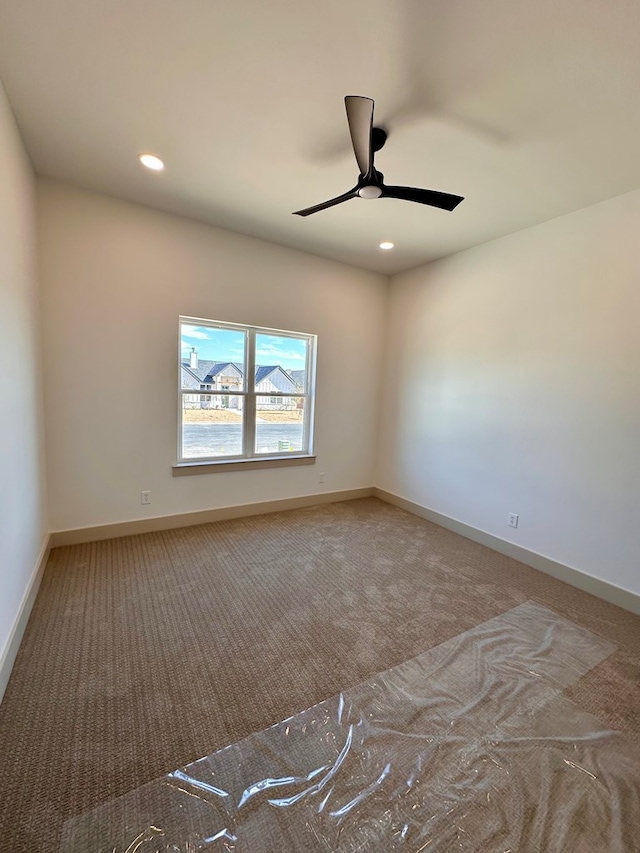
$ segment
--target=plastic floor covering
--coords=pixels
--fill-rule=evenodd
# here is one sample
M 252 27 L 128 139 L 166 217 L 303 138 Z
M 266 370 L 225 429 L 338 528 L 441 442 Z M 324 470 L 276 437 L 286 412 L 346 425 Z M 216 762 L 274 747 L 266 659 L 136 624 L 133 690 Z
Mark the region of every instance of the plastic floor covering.
M 631 853 L 640 849 L 640 755 L 621 734 L 607 730 L 560 693 L 614 651 L 613 645 L 545 608 L 528 602 L 303 712 L 67 822 L 60 850 L 66 853 L 243 853 L 315 851 L 361 851 L 530 853 Z

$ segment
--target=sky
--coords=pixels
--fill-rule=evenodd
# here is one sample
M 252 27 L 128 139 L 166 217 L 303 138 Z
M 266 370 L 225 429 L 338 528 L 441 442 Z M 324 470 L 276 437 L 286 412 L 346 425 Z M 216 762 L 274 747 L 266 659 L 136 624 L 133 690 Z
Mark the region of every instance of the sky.
M 219 329 L 182 323 L 181 356 L 187 359 L 192 347 L 196 348 L 199 359 L 205 360 L 239 362 L 244 361 L 243 348 L 244 336 L 242 332 L 226 329 Z M 305 368 L 306 340 L 272 335 L 256 334 L 256 365 L 280 365 L 287 370 L 299 370 Z

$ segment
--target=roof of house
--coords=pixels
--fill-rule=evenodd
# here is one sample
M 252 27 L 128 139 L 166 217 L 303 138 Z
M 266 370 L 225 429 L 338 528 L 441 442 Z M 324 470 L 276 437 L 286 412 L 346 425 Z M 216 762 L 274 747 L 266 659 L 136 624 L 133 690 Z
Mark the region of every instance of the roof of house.
M 280 367 L 277 365 L 271 366 L 256 366 L 255 382 L 258 383 L 262 381 L 270 375 L 274 371 Z
M 242 377 L 243 374 L 243 365 L 238 363 L 213 361 L 209 360 L 199 360 L 197 368 L 190 367 L 190 360 L 182 360 L 183 380 L 183 387 L 195 387 L 209 382 L 216 376 L 231 368 L 235 368 Z M 298 384 L 292 373 L 300 373 L 304 376 L 304 371 L 298 371 L 290 372 L 284 371 L 280 365 L 256 365 L 255 384 L 260 383 L 276 371 L 280 371 L 286 379 Z
M 181 365 L 181 387 L 184 389 L 198 390 L 202 383 L 198 376 L 194 374 L 193 370 L 189 366 L 188 362 L 183 361 Z
M 291 377 L 290 373 L 286 371 L 279 365 L 273 366 L 257 366 L 256 369 L 255 381 L 256 385 L 268 378 L 277 390 L 285 393 L 290 392 L 294 392 L 298 389 L 295 380 Z M 276 380 L 272 375 L 280 373 L 280 379 Z
M 235 368 L 242 377 L 243 373 L 243 365 L 236 363 L 207 360 L 198 360 L 198 366 L 194 368 L 190 367 L 189 360 L 182 360 L 182 365 L 184 369 L 190 373 L 201 383 L 206 383 L 208 379 L 220 374 L 225 369 L 231 367 Z
M 306 370 L 291 370 L 287 371 L 298 387 L 299 386 L 304 386 L 306 377 Z

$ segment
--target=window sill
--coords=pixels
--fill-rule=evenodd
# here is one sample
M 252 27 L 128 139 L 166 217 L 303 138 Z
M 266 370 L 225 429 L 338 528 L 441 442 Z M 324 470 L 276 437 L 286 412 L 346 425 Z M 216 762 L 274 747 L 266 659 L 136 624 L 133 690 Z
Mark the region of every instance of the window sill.
M 172 476 L 180 476 L 209 473 L 225 473 L 230 471 L 249 470 L 254 470 L 266 468 L 286 467 L 315 464 L 317 458 L 312 455 L 295 455 L 297 456 L 256 458 L 243 460 L 221 460 L 201 462 L 186 462 L 178 463 L 172 466 Z

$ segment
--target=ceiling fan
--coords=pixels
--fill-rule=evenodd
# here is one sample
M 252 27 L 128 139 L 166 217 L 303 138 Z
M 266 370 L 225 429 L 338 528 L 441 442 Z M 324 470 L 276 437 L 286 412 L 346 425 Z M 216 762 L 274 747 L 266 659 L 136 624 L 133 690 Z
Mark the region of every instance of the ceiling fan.
M 374 153 L 383 147 L 388 136 L 384 129 L 373 126 L 374 100 L 360 96 L 346 96 L 344 100 L 352 143 L 360 174 L 356 186 L 344 194 L 322 203 L 302 210 L 296 211 L 294 215 L 307 216 L 356 197 L 371 199 L 383 197 L 411 201 L 451 211 L 464 199 L 460 196 L 431 190 L 417 188 L 385 185 L 382 174 L 374 168 Z

